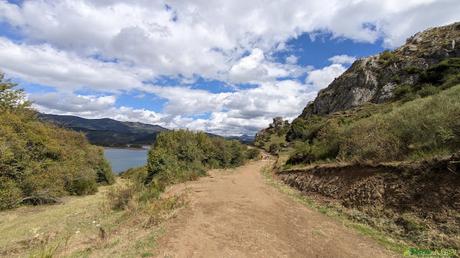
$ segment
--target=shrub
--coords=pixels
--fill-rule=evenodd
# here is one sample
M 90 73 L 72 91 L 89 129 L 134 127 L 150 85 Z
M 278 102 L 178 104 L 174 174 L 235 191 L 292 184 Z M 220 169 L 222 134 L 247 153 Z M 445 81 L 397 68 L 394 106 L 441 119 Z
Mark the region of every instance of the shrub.
M 387 66 L 394 63 L 398 61 L 399 59 L 394 53 L 388 50 L 386 50 L 382 52 L 379 57 L 379 61 L 385 66 Z
M 115 181 L 115 177 L 112 171 L 112 169 L 109 162 L 104 158 L 103 149 L 101 148 L 97 148 L 95 155 L 92 157 L 96 157 L 94 161 L 94 166 L 96 171 L 97 179 L 96 177 L 96 182 L 100 184 L 105 184 L 109 185 L 114 183 Z
M 403 69 L 406 73 L 411 74 L 421 74 L 423 71 L 424 70 L 420 68 L 415 66 L 408 66 Z
M 68 192 L 75 195 L 85 195 L 92 194 L 96 192 L 97 192 L 97 185 L 96 181 L 94 177 L 90 177 L 82 176 L 72 179 L 69 183 L 67 190 Z
M 379 117 L 373 117 L 370 119 L 366 119 L 358 122 L 348 127 L 344 133 L 343 141 L 340 146 L 339 159 L 346 160 L 367 161 L 365 160 L 379 161 L 399 159 L 400 157 L 400 143 L 396 136 L 391 134 L 389 130 L 390 124 Z
M 269 153 L 274 154 L 272 155 L 277 155 L 279 153 L 280 149 L 280 145 L 276 143 L 272 143 L 269 147 Z
M 323 117 L 314 115 L 305 120 L 306 119 L 299 118 L 295 119 L 292 124 L 286 136 L 287 140 L 291 141 L 295 139 L 299 139 L 303 141 L 309 141 L 316 137 L 320 129 L 324 126 L 325 120 Z
M 307 143 L 303 142 L 297 142 L 294 147 L 294 151 L 289 157 L 289 158 L 286 163 L 291 165 L 295 164 L 306 163 L 308 164 L 318 159 L 312 154 L 311 145 Z
M 457 85 L 460 81 L 460 58 L 448 58 L 432 66 L 425 71 L 421 76 L 422 82 L 432 84 L 436 86 L 440 86 L 444 89 Z
M 143 183 L 149 185 L 153 192 L 161 192 L 167 184 L 174 183 L 197 179 L 199 177 L 206 174 L 206 170 L 212 168 L 224 168 L 238 166 L 244 163 L 248 156 L 246 146 L 235 140 L 231 141 L 218 137 L 211 137 L 201 132 L 193 132 L 186 130 L 178 130 L 176 131 L 162 132 L 157 137 L 156 141 L 149 151 L 147 167 L 147 174 Z
M 386 104 L 379 108 L 370 107 L 374 112 L 370 115 L 364 115 L 366 107 L 362 107 L 359 112 L 350 111 L 340 115 L 333 114 L 323 118 L 322 127 L 316 134 L 314 138 L 301 144 L 296 143 L 295 150 L 288 160 L 289 164 L 304 163 L 309 163 L 317 161 L 336 158 L 347 161 L 369 161 L 376 162 L 396 160 L 413 159 L 449 154 L 460 150 L 460 119 L 452 119 L 460 116 L 460 85 L 437 93 L 437 88 L 428 85 L 421 88 L 421 95 L 429 95 L 424 98 L 418 98 L 412 101 L 402 103 Z
M 107 198 L 110 208 L 114 210 L 118 210 L 133 209 L 135 206 L 135 201 L 134 199 L 137 192 L 137 190 L 135 186 L 130 182 L 126 183 L 126 184 L 114 187 L 110 189 L 107 193 Z
M 255 160 L 256 160 L 260 159 L 261 151 L 259 149 L 255 148 L 252 148 L 248 149 L 248 150 L 246 154 L 246 159 Z
M 0 210 L 12 208 L 16 207 L 19 204 L 22 197 L 22 193 L 21 190 L 12 179 L 9 179 L 4 177 L 0 177 Z
M 60 128 L 50 124 L 43 123 L 36 118 L 36 114 L 23 99 L 23 91 L 13 89 L 15 85 L 5 80 L 0 73 L 0 177 L 5 190 L 1 192 L 0 209 L 11 208 L 12 199 L 27 200 L 31 203 L 37 204 L 50 202 L 61 196 L 69 194 L 81 195 L 95 193 L 98 183 L 108 184 L 113 183 L 114 179 L 110 166 L 105 159 L 100 148 L 90 145 L 83 134 Z
M 141 182 L 144 182 L 148 172 L 146 166 L 141 166 L 143 167 L 131 168 L 120 174 L 120 177 L 124 179 L 128 179 Z
M 404 84 L 403 85 L 399 85 L 395 88 L 393 92 L 395 99 L 400 100 L 411 95 L 413 92 L 412 93 L 412 88 L 410 85 Z
M 423 87 L 417 92 L 421 97 L 426 97 L 432 95 L 434 95 L 440 92 L 440 90 L 439 88 L 432 85 L 427 85 Z

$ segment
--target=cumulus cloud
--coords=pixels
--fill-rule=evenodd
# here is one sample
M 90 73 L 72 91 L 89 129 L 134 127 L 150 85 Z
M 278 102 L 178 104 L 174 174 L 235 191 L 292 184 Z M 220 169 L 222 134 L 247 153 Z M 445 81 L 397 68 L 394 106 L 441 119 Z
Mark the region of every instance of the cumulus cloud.
M 232 66 L 229 72 L 229 78 L 231 82 L 241 83 L 250 82 L 259 82 L 263 81 L 272 80 L 281 77 L 294 76 L 298 75 L 302 73 L 301 68 L 289 63 L 287 64 L 282 64 L 271 62 L 265 58 L 264 53 L 260 48 L 256 48 L 252 50 L 251 54 L 240 59 L 239 62 Z
M 296 64 L 298 60 L 298 58 L 297 57 L 293 55 L 290 55 L 286 57 L 286 63 L 291 64 Z
M 332 0 L 316 1 L 294 0 L 287 4 L 283 1 L 270 1 L 261 5 L 258 1 L 227 0 L 207 1 L 198 0 L 184 1 L 170 0 L 166 6 L 163 2 L 143 0 L 37 0 L 25 0 L 18 4 L 0 0 L 0 22 L 8 24 L 17 31 L 21 39 L 15 41 L 0 36 L 0 67 L 9 75 L 29 82 L 52 86 L 58 92 L 31 96 L 40 110 L 56 113 L 82 115 L 88 117 L 107 117 L 160 124 L 172 127 L 186 127 L 227 134 L 252 132 L 265 126 L 273 116 L 295 117 L 315 94 L 343 72 L 355 57 L 343 55 L 330 57 L 331 65 L 313 70 L 300 66 L 296 56 L 290 55 L 280 62 L 273 56 L 280 51 L 287 51 L 287 41 L 305 33 L 313 37 L 318 33 L 326 33 L 334 38 L 346 38 L 362 42 L 382 42 L 387 47 L 399 46 L 410 35 L 427 27 L 443 25 L 458 20 L 460 11 L 458 0 L 390 0 L 386 1 L 366 0 Z M 251 89 L 238 89 L 234 92 L 214 93 L 182 86 L 158 86 L 148 83 L 161 76 L 179 76 L 186 85 L 197 77 L 222 81 L 227 84 L 250 83 L 257 85 Z M 116 106 L 116 95 L 133 90 L 152 93 L 168 100 L 161 113 L 150 110 Z M 94 95 L 84 96 L 74 93 L 81 89 L 91 89 Z M 297 81 L 305 72 L 307 77 L 303 83 Z M 198 114 L 209 114 L 206 118 L 193 118 Z
M 317 90 L 319 90 L 328 86 L 335 78 L 339 76 L 344 72 L 346 71 L 346 67 L 345 67 L 341 64 L 333 64 L 323 68 L 315 70 L 310 71 L 307 76 L 306 81 L 307 84 L 311 85 L 312 89 Z
M 349 64 L 353 63 L 356 59 L 356 57 L 345 55 L 337 55 L 327 59 L 334 64 Z
M 57 93 L 53 92 L 54 93 L 36 94 L 31 94 L 27 97 L 38 107 L 45 107 L 49 109 L 58 110 L 62 112 L 80 113 L 81 112 L 96 112 L 105 110 L 112 107 L 116 100 L 116 96 L 98 96 L 84 95 L 62 94 Z
M 282 116 L 291 120 L 299 114 L 305 105 L 315 97 L 317 91 L 312 91 L 309 86 L 293 80 L 282 80 L 284 81 L 263 82 L 259 87 L 228 93 L 212 93 L 200 90 L 187 89 L 185 93 L 178 89 L 170 92 L 170 88 L 154 88 L 154 92 L 169 100 L 165 110 L 174 109 L 178 106 L 184 110 L 193 109 L 195 113 L 211 113 L 210 119 L 191 119 L 183 115 L 177 115 L 172 119 L 165 117 L 164 121 L 171 127 L 184 127 L 196 130 L 198 129 L 223 135 L 231 135 L 244 133 L 251 134 L 258 130 L 267 126 L 273 117 Z M 167 91 L 167 93 L 160 93 L 161 89 Z M 196 102 L 202 102 L 207 104 L 203 105 Z M 183 111 L 178 114 L 187 114 Z
M 45 44 L 35 45 L 19 44 L 0 36 L 0 52 L 1 68 L 11 76 L 19 77 L 33 83 L 46 84 L 57 88 L 64 91 L 71 91 L 87 87 L 90 87 L 95 90 L 110 91 L 128 90 L 140 86 L 142 78 L 147 77 L 149 73 L 140 69 L 135 69 L 119 64 L 107 63 L 88 58 L 83 58 L 68 52 L 57 50 L 49 45 Z
M 93 54 L 97 54 L 103 57 L 118 59 L 151 69 L 156 74 L 181 75 L 190 76 L 196 74 L 216 78 L 223 72 L 228 71 L 249 51 L 259 49 L 266 53 L 276 49 L 289 39 L 306 32 L 328 31 L 335 37 L 345 37 L 358 41 L 373 42 L 382 37 L 386 45 L 396 46 L 402 43 L 406 37 L 423 28 L 444 24 L 458 20 L 460 9 L 457 0 L 417 0 L 401 1 L 397 0 L 381 1 L 366 0 L 350 1 L 333 0 L 313 1 L 296 0 L 287 5 L 282 1 L 275 1 L 262 5 L 258 2 L 238 0 L 232 1 L 169 1 L 167 9 L 163 3 L 142 0 L 132 1 L 122 0 L 114 1 L 66 0 L 52 1 L 48 0 L 32 1 L 25 1 L 19 6 L 3 0 L 0 3 L 0 19 L 6 21 L 16 27 L 33 42 L 47 42 L 54 47 L 86 56 Z M 430 10 L 430 15 L 426 15 L 426 10 Z M 240 17 L 236 20 L 235 13 Z
M 233 92 L 221 93 L 211 93 L 206 91 L 194 89 L 185 89 L 177 87 L 167 87 L 151 86 L 149 90 L 168 100 L 164 114 L 145 109 L 135 109 L 128 107 L 116 107 L 116 96 L 108 96 L 76 95 L 56 92 L 44 94 L 29 94 L 29 99 L 34 102 L 34 107 L 45 113 L 55 113 L 81 116 L 89 118 L 101 118 L 106 117 L 124 121 L 134 121 L 157 124 L 171 128 L 187 128 L 195 130 L 202 130 L 223 135 L 250 134 L 267 126 L 275 116 L 282 116 L 288 119 L 293 119 L 299 114 L 306 103 L 314 98 L 317 92 L 312 92 L 307 85 L 291 80 L 278 81 L 261 83 L 260 87 Z M 209 118 L 203 119 L 194 119 L 192 115 L 210 113 Z
M 157 124 L 168 126 L 168 124 L 163 122 L 164 116 L 153 111 L 145 109 L 136 109 L 124 106 L 118 107 L 115 106 L 116 98 L 117 97 L 113 96 L 76 95 L 72 94 L 52 92 L 54 93 L 38 94 L 29 94 L 27 98 L 33 102 L 33 107 L 44 113 L 81 116 L 92 119 L 101 118 L 110 118 L 122 121 L 130 121 Z

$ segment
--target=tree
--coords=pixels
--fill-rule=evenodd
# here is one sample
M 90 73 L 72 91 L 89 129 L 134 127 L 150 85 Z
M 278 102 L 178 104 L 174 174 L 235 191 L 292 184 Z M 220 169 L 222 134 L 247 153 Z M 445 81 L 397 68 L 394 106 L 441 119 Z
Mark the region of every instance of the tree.
M 23 89 L 13 89 L 18 85 L 5 78 L 4 73 L 0 72 L 0 112 L 15 110 L 16 109 L 22 109 L 26 108 L 30 106 L 30 102 L 26 100 Z

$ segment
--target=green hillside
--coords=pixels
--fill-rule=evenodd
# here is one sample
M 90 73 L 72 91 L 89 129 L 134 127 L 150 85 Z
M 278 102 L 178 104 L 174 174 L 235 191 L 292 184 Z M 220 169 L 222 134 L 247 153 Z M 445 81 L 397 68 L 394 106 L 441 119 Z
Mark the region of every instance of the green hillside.
M 122 147 L 127 147 L 145 145 L 149 145 L 153 143 L 158 133 L 169 130 L 160 126 L 135 122 L 123 122 L 107 118 L 99 119 L 87 119 L 75 116 L 44 114 L 40 113 L 38 116 L 40 120 L 52 123 L 65 128 L 84 133 L 90 143 L 101 146 Z
M 90 145 L 83 134 L 60 128 L 56 126 L 42 122 L 37 119 L 35 111 L 31 109 L 29 103 L 25 102 L 22 91 L 15 89 L 15 84 L 11 83 L 1 75 L 0 80 L 0 209 L 12 208 L 21 204 L 36 204 L 57 202 L 59 197 L 66 195 L 83 195 L 95 193 L 99 184 L 110 184 L 115 181 L 110 166 L 103 156 L 101 148 Z

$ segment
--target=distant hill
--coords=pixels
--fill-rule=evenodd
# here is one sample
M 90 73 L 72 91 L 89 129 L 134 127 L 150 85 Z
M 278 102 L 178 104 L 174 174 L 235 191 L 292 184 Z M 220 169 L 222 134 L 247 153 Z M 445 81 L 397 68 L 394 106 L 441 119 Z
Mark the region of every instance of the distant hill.
M 234 136 L 224 137 L 227 139 L 232 140 L 236 140 L 241 141 L 239 142 L 246 144 L 250 144 L 254 142 L 255 136 L 252 136 L 244 134 L 240 136 Z
M 163 131 L 167 131 L 169 130 L 161 126 L 134 122 L 123 122 L 107 118 L 99 119 L 87 119 L 75 116 L 44 114 L 38 114 L 39 118 L 43 121 L 50 122 L 66 128 L 85 133 L 88 139 L 92 144 L 104 146 L 120 146 L 145 145 L 149 145 L 153 143 L 158 133 Z

